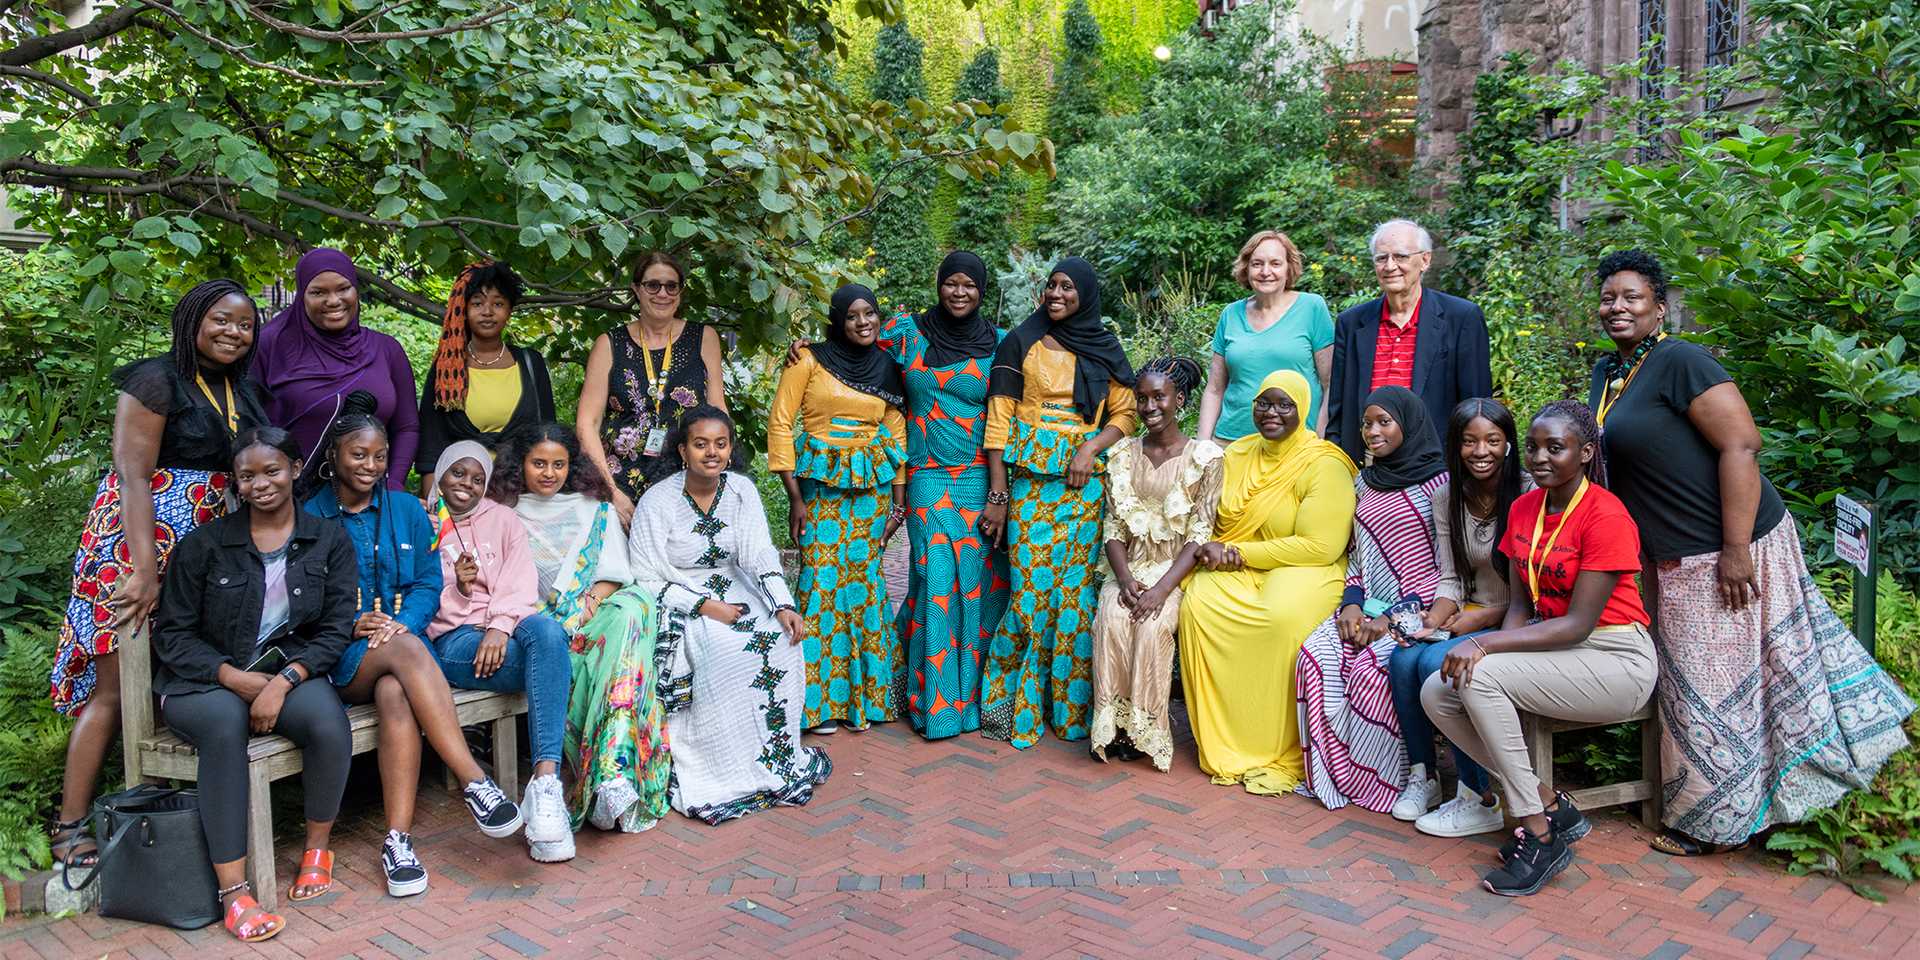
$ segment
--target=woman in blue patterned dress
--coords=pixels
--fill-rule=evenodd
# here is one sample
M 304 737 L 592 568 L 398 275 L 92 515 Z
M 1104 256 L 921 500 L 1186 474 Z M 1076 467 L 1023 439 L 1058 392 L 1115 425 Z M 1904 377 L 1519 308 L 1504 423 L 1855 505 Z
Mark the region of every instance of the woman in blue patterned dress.
M 1065 741 L 1088 738 L 1092 683 L 1093 628 L 1099 585 L 1093 554 L 1100 541 L 1106 450 L 1137 426 L 1133 371 L 1116 336 L 1101 320 L 1098 281 L 1090 262 L 1068 256 L 1051 271 L 1040 307 L 1004 339 L 993 360 L 985 450 L 991 487 L 981 529 L 990 540 L 1008 542 L 1012 577 L 1010 606 L 990 644 L 981 697 L 986 735 L 1025 748 L 1037 742 L 1044 727 Z

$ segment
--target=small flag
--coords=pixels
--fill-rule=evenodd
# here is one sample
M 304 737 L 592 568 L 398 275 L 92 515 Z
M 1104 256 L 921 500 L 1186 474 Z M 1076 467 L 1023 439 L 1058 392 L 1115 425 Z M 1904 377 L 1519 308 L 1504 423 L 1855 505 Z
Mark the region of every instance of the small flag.
M 457 532 L 449 509 L 443 497 L 436 498 L 433 514 L 435 525 L 435 534 L 432 547 L 435 551 L 450 535 L 457 536 Z

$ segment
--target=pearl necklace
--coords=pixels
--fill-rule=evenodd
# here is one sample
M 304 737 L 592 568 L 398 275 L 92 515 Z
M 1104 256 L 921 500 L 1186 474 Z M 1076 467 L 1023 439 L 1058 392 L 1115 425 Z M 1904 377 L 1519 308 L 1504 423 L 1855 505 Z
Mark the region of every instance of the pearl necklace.
M 500 362 L 506 355 L 508 348 L 503 339 L 499 350 L 492 358 L 482 359 L 469 344 L 466 351 L 468 356 L 471 361 L 483 367 L 490 367 Z

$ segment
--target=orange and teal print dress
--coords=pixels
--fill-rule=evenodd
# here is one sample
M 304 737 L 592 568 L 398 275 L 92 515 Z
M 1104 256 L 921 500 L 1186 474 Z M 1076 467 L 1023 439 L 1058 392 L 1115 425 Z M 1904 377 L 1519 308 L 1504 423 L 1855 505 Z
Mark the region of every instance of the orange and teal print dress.
M 981 678 L 986 649 L 1007 608 L 1009 584 L 1005 552 L 987 547 L 977 527 L 989 487 L 983 452 L 990 354 L 932 368 L 924 360 L 928 344 L 913 315 L 899 314 L 886 323 L 878 342 L 903 368 L 907 406 L 907 528 L 911 560 L 907 595 L 897 614 L 896 626 L 904 651 L 904 668 L 897 679 L 911 724 L 924 738 L 937 739 L 981 729 Z
M 1034 344 L 1023 359 L 1024 394 L 1021 398 L 995 397 L 990 407 L 984 447 L 1002 450 L 1008 474 L 1010 501 L 1006 532 L 1011 586 L 1009 608 L 989 646 L 982 695 L 984 733 L 1023 749 L 1037 742 L 1045 729 L 1064 741 L 1088 738 L 1092 693 L 1093 630 L 1100 585 L 1094 553 L 1102 542 L 1102 514 L 1106 475 L 1104 452 L 1086 484 L 1076 490 L 1066 483 L 1066 473 L 1080 444 L 1108 425 L 1130 436 L 1138 423 L 1133 389 L 1113 380 L 1096 421 L 1089 423 L 1073 406 L 1076 356 L 1042 342 Z
M 893 681 L 903 664 L 881 568 L 892 485 L 905 460 L 904 423 L 901 411 L 877 397 L 848 387 L 806 351 L 782 373 L 767 423 L 768 467 L 773 472 L 791 471 L 799 483 L 810 519 L 799 539 L 800 567 L 796 590 L 799 612 L 811 628 L 803 644 L 806 669 L 805 728 L 839 720 L 857 727 L 897 719 L 899 709 Z

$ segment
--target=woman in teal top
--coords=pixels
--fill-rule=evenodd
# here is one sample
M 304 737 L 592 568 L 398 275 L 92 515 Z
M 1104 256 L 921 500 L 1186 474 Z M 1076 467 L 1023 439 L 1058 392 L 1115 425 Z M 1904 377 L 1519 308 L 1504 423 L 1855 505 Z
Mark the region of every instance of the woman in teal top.
M 1286 234 L 1270 230 L 1257 233 L 1241 248 L 1233 274 L 1254 295 L 1223 308 L 1214 333 L 1209 374 L 1201 402 L 1196 435 L 1227 443 L 1255 431 L 1251 417 L 1252 401 L 1263 379 L 1277 370 L 1293 370 L 1309 382 L 1311 401 L 1303 422 L 1318 431 L 1324 420 L 1323 400 L 1331 373 L 1334 321 L 1322 296 L 1291 289 L 1302 273 L 1302 256 Z

